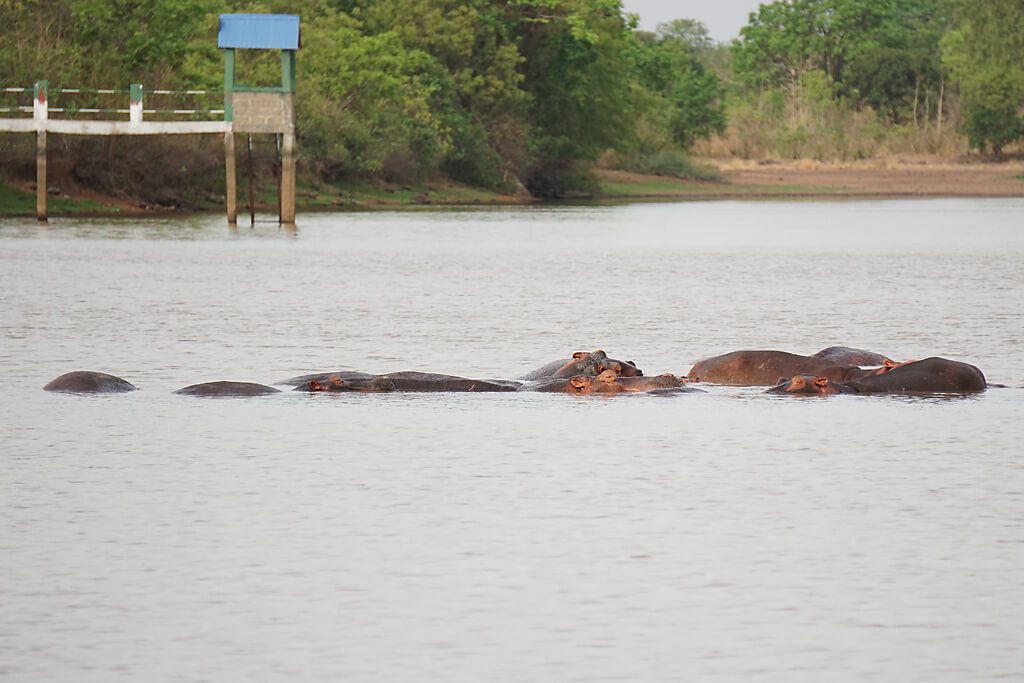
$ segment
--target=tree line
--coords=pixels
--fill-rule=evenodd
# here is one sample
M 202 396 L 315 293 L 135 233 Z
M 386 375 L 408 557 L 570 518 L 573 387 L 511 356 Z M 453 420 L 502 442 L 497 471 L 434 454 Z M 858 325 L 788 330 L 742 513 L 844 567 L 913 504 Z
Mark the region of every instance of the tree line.
M 733 45 L 714 44 L 701 23 L 683 18 L 646 33 L 616 0 L 0 0 L 0 73 L 6 86 L 48 78 L 52 87 L 125 85 L 132 82 L 173 89 L 222 87 L 223 64 L 215 39 L 219 13 L 276 12 L 300 15 L 302 23 L 297 85 L 298 135 L 304 172 L 328 182 L 367 178 L 403 182 L 445 178 L 498 191 L 528 191 L 539 197 L 558 197 L 594 185 L 589 170 L 598 162 L 632 170 L 682 176 L 695 172 L 685 154 L 693 148 L 727 144 L 729 154 L 852 157 L 875 153 L 863 141 L 928 136 L 940 140 L 965 134 L 973 148 L 998 153 L 1021 138 L 1024 91 L 1024 0 L 795 0 L 762 4 Z M 130 154 L 115 140 L 64 141 L 68 171 L 86 184 L 126 183 L 138 173 L 103 171 L 95 160 Z M 253 85 L 275 83 L 280 72 L 276 53 L 241 51 L 238 68 L 241 78 Z M 178 162 L 181 178 L 193 177 L 200 158 L 216 161 L 207 144 L 150 142 Z M 16 144 L 1 141 L 0 164 L 17 165 Z M 143 160 L 122 157 L 127 169 Z
M 988 0 L 982 3 L 965 0 L 794 0 L 760 5 L 730 50 L 737 99 L 730 112 L 742 117 L 752 107 L 775 124 L 775 148 L 798 148 L 817 128 L 833 155 L 860 156 L 871 152 L 864 146 L 873 138 L 910 138 L 924 152 L 941 152 L 942 142 L 964 133 L 971 148 L 997 154 L 1024 135 L 1024 0 Z M 850 121 L 861 122 L 860 135 L 850 135 Z

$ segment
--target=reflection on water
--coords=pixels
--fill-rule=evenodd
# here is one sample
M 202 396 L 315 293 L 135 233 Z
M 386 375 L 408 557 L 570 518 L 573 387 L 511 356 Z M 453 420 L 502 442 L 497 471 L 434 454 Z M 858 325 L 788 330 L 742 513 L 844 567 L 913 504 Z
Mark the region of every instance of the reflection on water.
M 646 204 L 630 206 L 357 213 L 302 216 L 295 235 L 263 223 L 229 232 L 219 216 L 160 220 L 0 222 L 0 410 L 0 487 L 0 676 L 16 680 L 679 680 L 981 680 L 1024 676 L 1020 645 L 1024 510 L 1019 420 L 1024 394 L 1021 201 L 1015 199 L 892 202 Z M 268 382 L 314 370 L 426 370 L 481 377 L 514 377 L 570 351 L 603 348 L 651 373 L 684 373 L 696 359 L 740 348 L 781 348 L 808 354 L 833 344 L 859 346 L 902 358 L 941 355 L 974 363 L 1007 388 L 964 399 L 837 396 L 810 400 L 764 396 L 761 389 L 710 387 L 707 394 L 594 398 L 536 394 L 270 396 L 257 399 L 201 400 L 169 393 L 188 384 L 219 379 Z M 53 396 L 38 387 L 71 368 L 104 370 L 131 380 L 141 391 L 108 397 Z

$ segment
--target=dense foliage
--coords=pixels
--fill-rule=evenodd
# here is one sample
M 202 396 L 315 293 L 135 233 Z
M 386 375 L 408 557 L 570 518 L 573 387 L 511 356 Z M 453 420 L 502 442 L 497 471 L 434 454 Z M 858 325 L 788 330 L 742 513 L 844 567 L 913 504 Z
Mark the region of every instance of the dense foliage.
M 297 99 L 300 145 L 304 167 L 327 179 L 377 178 L 400 181 L 445 177 L 497 190 L 529 189 L 537 195 L 558 196 L 587 184 L 587 169 L 601 154 L 613 149 L 625 157 L 683 149 L 723 128 L 717 78 L 706 71 L 676 36 L 639 36 L 619 0 L 263 0 L 0 0 L 0 19 L 7 25 L 0 39 L 0 69 L 7 84 L 28 84 L 45 77 L 54 88 L 64 85 L 100 87 L 138 82 L 161 88 L 217 87 L 223 76 L 222 56 L 215 46 L 217 15 L 226 12 L 281 12 L 302 16 Z M 238 69 L 249 83 L 273 82 L 278 72 L 275 54 L 249 53 Z
M 732 52 L 739 104 L 730 113 L 752 108 L 774 123 L 777 150 L 797 156 L 807 152 L 807 140 L 816 139 L 838 156 L 863 156 L 871 153 L 872 140 L 901 137 L 922 143 L 923 151 L 940 151 L 944 125 L 949 136 L 948 118 L 961 115 L 972 146 L 997 152 L 1022 135 L 1021 106 L 1024 102 L 1024 2 L 1018 0 L 860 0 L 795 0 L 763 4 L 750 18 Z M 863 117 L 865 111 L 877 114 L 874 118 Z
M 632 169 L 684 175 L 693 173 L 684 154 L 696 145 L 742 155 L 862 157 L 878 153 L 887 141 L 906 139 L 927 151 L 943 151 L 960 121 L 973 147 L 998 153 L 1024 135 L 1024 0 L 788 0 L 762 4 L 733 46 L 715 45 L 701 23 L 684 18 L 660 26 L 657 32 L 641 32 L 617 0 L 0 0 L 0 73 L 5 86 L 48 79 L 51 86 L 124 87 L 131 81 L 162 88 L 220 87 L 224 69 L 215 41 L 218 14 L 229 12 L 280 12 L 302 16 L 297 100 L 301 158 L 306 173 L 330 181 L 374 178 L 401 182 L 447 178 L 487 188 L 556 197 L 589 186 L 589 170 L 598 159 Z M 123 184 L 140 175 L 115 141 L 65 141 L 65 170 L 81 180 L 97 181 L 99 158 L 123 155 Z M 147 142 L 174 163 L 180 177 L 194 177 L 204 158 L 212 168 L 217 158 L 209 144 Z M 240 57 L 240 74 L 250 83 L 274 83 L 280 73 L 276 54 L 249 51 Z M 11 165 L 13 142 L 0 141 L 0 164 Z

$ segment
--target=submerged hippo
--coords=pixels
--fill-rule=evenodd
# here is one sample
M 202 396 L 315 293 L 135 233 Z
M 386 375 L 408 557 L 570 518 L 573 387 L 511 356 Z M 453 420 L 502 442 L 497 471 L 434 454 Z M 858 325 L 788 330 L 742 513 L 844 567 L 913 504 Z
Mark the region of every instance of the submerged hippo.
M 893 362 L 889 357 L 870 351 L 842 346 L 831 346 L 819 351 L 811 356 L 842 365 L 875 366 L 882 366 Z
M 178 390 L 172 393 L 192 396 L 215 397 L 241 397 L 256 396 L 280 393 L 276 388 L 256 383 L 225 381 L 215 381 L 191 385 Z
M 522 381 L 535 381 L 547 378 L 568 378 L 579 375 L 590 376 L 597 376 L 607 370 L 613 370 L 618 366 L 620 376 L 627 377 L 643 376 L 643 372 L 639 369 L 633 361 L 622 361 L 608 358 L 605 351 L 600 349 L 592 352 L 575 352 L 570 359 L 553 361 L 521 377 Z
M 393 383 L 397 391 L 404 392 L 512 392 L 517 390 L 521 383 L 507 380 L 482 380 L 442 374 L 413 371 L 401 371 L 380 375 Z
M 988 385 L 983 373 L 978 367 L 969 364 L 938 357 L 932 357 L 901 364 L 882 374 L 873 375 L 845 382 L 834 382 L 825 377 L 803 374 L 781 382 L 767 392 L 777 394 L 830 395 L 839 393 L 862 394 L 898 394 L 905 395 L 966 394 L 984 391 Z
M 289 378 L 275 383 L 279 385 L 296 387 L 307 384 L 310 380 L 316 380 L 320 382 L 325 382 L 336 376 L 342 380 L 371 379 L 377 376 L 373 374 L 364 372 L 349 370 L 340 370 L 333 372 L 324 372 L 308 374 Z
M 70 393 L 122 393 L 137 390 L 136 386 L 121 378 L 104 373 L 92 371 L 74 371 L 62 375 L 52 380 L 42 388 L 47 391 Z
M 651 377 L 636 376 L 632 377 L 621 377 L 613 370 L 607 370 L 594 377 L 579 375 L 568 378 L 550 378 L 531 385 L 525 385 L 519 390 L 554 393 L 567 393 L 575 395 L 613 395 L 623 393 L 657 393 L 680 392 L 698 392 L 702 390 L 686 387 L 686 380 L 668 373 Z
M 767 393 L 776 394 L 805 395 L 813 395 L 826 396 L 841 393 L 857 393 L 854 389 L 840 382 L 834 382 L 825 377 L 808 374 L 799 374 L 788 379 L 778 378 L 782 380 L 775 386 L 767 390 Z
M 779 378 L 805 374 L 825 377 L 832 381 L 846 381 L 871 375 L 885 373 L 897 364 L 887 361 L 877 368 L 863 369 L 853 364 L 838 364 L 827 359 L 814 356 L 806 356 L 773 350 L 741 350 L 702 360 L 695 364 L 687 374 L 688 380 L 740 386 L 773 386 Z
M 294 391 L 339 393 L 344 392 L 379 393 L 396 392 L 395 384 L 383 376 L 370 376 L 366 378 L 360 377 L 346 379 L 336 375 L 326 378 L 314 378 L 296 387 Z
M 314 378 L 298 386 L 295 390 L 321 392 L 344 392 L 348 391 L 369 392 L 414 392 L 423 393 L 446 392 L 515 392 L 521 383 L 507 380 L 481 380 L 441 374 L 412 371 L 402 371 L 374 376 L 345 378 L 337 375 L 326 378 Z

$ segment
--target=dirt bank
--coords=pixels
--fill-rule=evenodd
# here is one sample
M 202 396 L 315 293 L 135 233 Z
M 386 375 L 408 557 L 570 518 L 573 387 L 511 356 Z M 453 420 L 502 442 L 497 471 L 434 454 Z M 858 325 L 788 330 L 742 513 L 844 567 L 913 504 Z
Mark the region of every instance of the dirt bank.
M 691 181 L 612 170 L 597 170 L 603 198 L 616 200 L 689 198 L 694 199 L 779 197 L 805 198 L 846 196 L 856 197 L 1024 197 L 1024 160 L 986 163 L 924 158 L 877 160 L 848 163 L 826 163 L 804 160 L 797 161 L 705 159 L 700 162 L 717 170 L 721 178 L 716 181 Z M 435 204 L 461 205 L 524 204 L 533 201 L 526 195 L 502 196 L 474 188 L 447 183 L 410 187 L 362 183 L 339 186 L 320 186 L 316 192 L 299 188 L 299 211 L 328 210 L 362 207 Z M 63 183 L 51 198 L 51 215 L 136 215 L 173 213 L 175 209 L 123 198 L 103 196 L 72 183 Z M 28 181 L 8 183 L 6 188 L 0 186 L 0 215 L 31 215 L 34 210 L 34 188 Z M 276 210 L 276 199 L 264 195 L 259 202 L 262 210 Z M 209 203 L 198 210 L 221 211 L 221 206 Z M 244 213 L 244 196 L 239 192 L 239 213 Z
M 728 183 L 738 188 L 759 187 L 770 189 L 799 188 L 831 195 L 837 194 L 865 196 L 958 196 L 981 197 L 1024 196 L 1024 161 L 1010 161 L 999 163 L 959 163 L 947 160 L 920 159 L 916 160 L 897 159 L 893 160 L 877 160 L 840 164 L 827 164 L 810 161 L 764 161 L 710 160 Z

